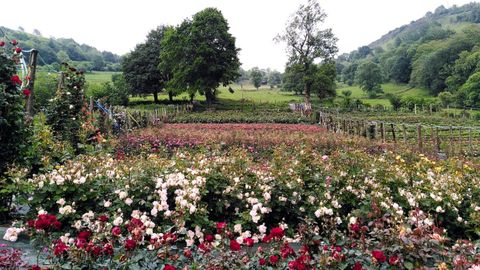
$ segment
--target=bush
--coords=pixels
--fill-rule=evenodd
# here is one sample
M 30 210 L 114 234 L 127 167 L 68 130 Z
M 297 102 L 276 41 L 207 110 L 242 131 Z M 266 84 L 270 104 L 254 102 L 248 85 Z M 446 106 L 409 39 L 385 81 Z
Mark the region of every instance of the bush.
M 402 101 L 400 97 L 396 95 L 390 94 L 389 94 L 386 96 L 392 106 L 395 111 L 397 111 L 401 108 L 402 104 Z

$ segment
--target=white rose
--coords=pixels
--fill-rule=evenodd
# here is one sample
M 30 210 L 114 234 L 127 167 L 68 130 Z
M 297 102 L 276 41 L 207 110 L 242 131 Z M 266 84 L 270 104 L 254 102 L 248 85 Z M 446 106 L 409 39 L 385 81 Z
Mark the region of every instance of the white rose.
M 123 223 L 123 219 L 121 217 L 117 217 L 113 222 L 113 223 L 115 226 L 119 226 Z
M 133 202 L 134 201 L 130 198 L 126 198 L 125 201 L 126 204 L 130 206 Z
M 58 200 L 55 202 L 61 206 L 63 206 L 65 204 L 65 200 L 62 198 Z

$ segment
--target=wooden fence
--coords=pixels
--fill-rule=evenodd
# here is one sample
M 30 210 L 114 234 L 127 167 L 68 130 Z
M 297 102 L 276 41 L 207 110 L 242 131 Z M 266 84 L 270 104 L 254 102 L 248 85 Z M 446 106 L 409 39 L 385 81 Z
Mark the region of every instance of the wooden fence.
M 393 123 L 380 121 L 361 120 L 343 117 L 333 114 L 321 112 L 317 115 L 320 125 L 324 126 L 327 130 L 334 132 L 364 137 L 382 142 L 395 143 L 411 147 L 421 152 L 448 157 L 448 156 L 461 155 L 476 156 L 480 155 L 480 127 L 454 126 L 441 126 L 433 125 Z

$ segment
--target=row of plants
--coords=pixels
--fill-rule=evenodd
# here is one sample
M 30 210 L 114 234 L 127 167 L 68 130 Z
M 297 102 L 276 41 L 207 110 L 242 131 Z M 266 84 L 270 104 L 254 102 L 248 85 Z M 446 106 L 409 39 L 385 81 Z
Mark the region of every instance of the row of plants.
M 336 138 L 341 143 L 333 144 L 328 140 L 318 141 L 313 145 L 301 138 L 296 144 L 265 144 L 262 151 L 255 145 L 218 144 L 212 141 L 203 141 L 195 147 L 160 143 L 154 150 L 148 139 L 134 151 L 125 151 L 125 143 L 119 142 L 115 154 L 82 155 L 45 173 L 29 178 L 17 173 L 18 184 L 27 193 L 18 195 L 18 202 L 31 206 L 30 214 L 7 232 L 6 239 L 15 240 L 19 233 L 28 233 L 41 250 L 48 251 L 42 262 L 54 269 L 74 267 L 100 269 L 157 269 L 161 267 L 168 269 L 224 269 L 229 266 L 250 269 L 311 269 L 315 268 L 354 269 L 418 269 L 422 267 L 436 267 L 440 269 L 474 269 L 479 262 L 480 194 L 477 165 L 454 159 L 437 161 L 411 153 L 394 153 L 383 148 L 370 152 L 365 148 L 343 150 L 342 138 Z M 241 131 L 241 125 L 224 126 L 206 125 L 199 130 L 211 135 L 227 128 L 233 133 Z M 319 136 L 317 130 L 305 126 L 303 133 Z M 185 135 L 193 131 L 193 127 L 178 125 L 175 130 L 186 129 Z M 272 129 L 289 134 L 293 131 L 275 125 Z M 269 136 L 259 130 L 258 137 Z
M 291 124 L 304 123 L 314 123 L 315 119 L 311 116 L 305 116 L 297 112 L 279 111 L 275 110 L 261 111 L 263 110 L 255 111 L 233 111 L 206 111 L 176 115 L 168 119 L 168 123 L 287 123 Z

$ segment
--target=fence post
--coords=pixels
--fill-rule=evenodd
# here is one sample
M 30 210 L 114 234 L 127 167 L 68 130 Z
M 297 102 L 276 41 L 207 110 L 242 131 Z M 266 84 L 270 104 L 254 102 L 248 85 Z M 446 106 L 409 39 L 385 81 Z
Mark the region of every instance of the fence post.
M 469 131 L 469 141 L 470 155 L 473 155 L 473 151 L 472 136 L 472 128 L 470 128 Z
M 439 153 L 441 150 L 440 141 L 439 134 L 439 130 L 437 126 L 435 129 L 435 141 L 437 153 Z
M 380 125 L 380 131 L 382 143 L 386 142 L 385 141 L 385 127 L 384 122 L 381 122 Z
M 395 130 L 395 126 L 392 122 L 391 124 L 391 127 L 393 142 L 396 143 L 396 137 Z
M 94 105 L 93 96 L 90 97 L 89 107 L 89 111 L 90 113 L 93 112 Z
M 417 126 L 417 133 L 418 145 L 419 151 L 423 151 L 423 147 L 422 132 L 422 127 L 419 123 Z
M 450 156 L 453 156 L 454 154 L 453 136 L 453 128 L 454 127 L 450 126 L 450 134 L 449 138 L 450 150 Z
M 34 114 L 34 103 L 35 93 L 34 89 L 36 76 L 37 58 L 38 54 L 38 50 L 34 49 L 33 49 L 30 54 L 29 64 L 30 70 L 30 75 L 29 73 L 30 78 L 28 86 L 31 92 L 26 101 L 26 110 L 28 117 L 33 118 Z
M 403 133 L 403 139 L 405 146 L 406 144 L 408 139 L 407 136 L 407 132 L 405 124 L 402 125 Z

